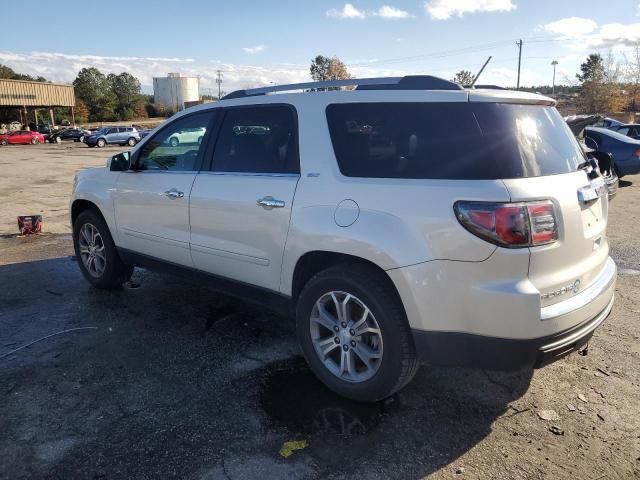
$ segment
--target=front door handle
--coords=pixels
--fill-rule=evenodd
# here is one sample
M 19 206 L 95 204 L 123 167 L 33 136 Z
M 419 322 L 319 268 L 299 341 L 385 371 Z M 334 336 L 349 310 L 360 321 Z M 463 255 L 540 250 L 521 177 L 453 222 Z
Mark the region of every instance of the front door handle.
M 179 198 L 183 198 L 185 193 L 174 188 L 173 188 L 169 190 L 164 192 L 163 193 L 162 195 L 166 196 L 171 199 L 173 200 Z
M 282 208 L 286 205 L 284 201 L 275 199 L 271 196 L 267 196 L 257 200 L 257 205 L 258 205 L 266 209 L 277 208 Z

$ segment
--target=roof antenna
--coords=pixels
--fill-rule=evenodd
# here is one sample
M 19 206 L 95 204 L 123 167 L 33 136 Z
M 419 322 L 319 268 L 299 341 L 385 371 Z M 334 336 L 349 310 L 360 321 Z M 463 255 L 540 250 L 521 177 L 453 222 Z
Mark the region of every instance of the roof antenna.
M 490 55 L 479 71 L 474 78 L 469 88 L 473 88 L 477 81 L 480 76 L 484 70 L 485 68 L 492 58 Z

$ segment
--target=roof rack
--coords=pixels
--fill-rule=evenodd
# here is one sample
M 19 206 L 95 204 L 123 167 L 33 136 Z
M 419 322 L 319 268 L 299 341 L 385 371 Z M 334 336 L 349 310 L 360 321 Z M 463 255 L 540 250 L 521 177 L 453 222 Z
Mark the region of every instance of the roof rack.
M 456 83 L 432 76 L 426 75 L 422 76 L 389 77 L 337 80 L 301 83 L 295 84 L 277 85 L 265 87 L 235 91 L 223 97 L 222 100 L 262 95 L 278 92 L 296 90 L 311 90 L 351 86 L 356 86 L 356 90 L 461 90 L 464 88 Z

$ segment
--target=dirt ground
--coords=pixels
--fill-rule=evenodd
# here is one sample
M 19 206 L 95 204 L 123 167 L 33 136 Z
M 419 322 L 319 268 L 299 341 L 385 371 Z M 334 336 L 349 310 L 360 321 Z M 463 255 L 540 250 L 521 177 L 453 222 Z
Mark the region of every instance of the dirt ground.
M 49 144 L 0 147 L 0 234 L 17 233 L 17 215 L 34 215 L 38 214 L 43 216 L 44 231 L 52 233 L 70 233 L 68 203 L 75 173 L 80 169 L 105 165 L 107 158 L 123 150 L 127 147 L 109 146 L 102 149 L 89 147 L 84 144 L 73 142 L 66 142 L 62 144 Z
M 105 292 L 88 288 L 75 263 L 66 219 L 67 199 L 74 169 L 100 164 L 118 148 L 100 150 L 68 145 L 0 148 L 0 232 L 15 232 L 12 218 L 18 211 L 43 212 L 48 230 L 61 233 L 24 238 L 0 234 L 0 478 L 179 478 L 202 479 L 297 478 L 377 478 L 616 479 L 640 479 L 640 176 L 627 178 L 610 207 L 609 231 L 612 255 L 620 268 L 614 312 L 591 340 L 587 356 L 574 354 L 543 369 L 513 373 L 423 367 L 408 387 L 380 405 L 360 405 L 336 397 L 315 380 L 301 359 L 289 321 L 170 276 L 137 270 L 131 283 L 119 291 Z M 285 458 L 289 441 L 301 441 L 291 455 Z M 29 179 L 33 187 L 15 185 L 17 178 Z M 14 353 L 14 349 L 59 332 Z

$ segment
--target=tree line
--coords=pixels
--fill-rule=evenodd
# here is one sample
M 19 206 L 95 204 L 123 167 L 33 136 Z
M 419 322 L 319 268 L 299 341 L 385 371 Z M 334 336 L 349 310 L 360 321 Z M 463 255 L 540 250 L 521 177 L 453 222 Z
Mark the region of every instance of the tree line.
M 629 59 L 625 57 L 616 62 L 611 54 L 604 57 L 598 53 L 590 54 L 581 65 L 574 81 L 565 78 L 562 83 L 555 86 L 556 93 L 578 93 L 577 101 L 579 111 L 586 113 L 609 113 L 623 111 L 637 111 L 640 107 L 640 44 Z M 153 96 L 142 94 L 140 81 L 128 72 L 105 74 L 95 67 L 81 68 L 73 83 L 76 97 L 75 117 L 78 122 L 129 120 L 150 117 L 169 116 L 175 113 L 164 105 L 154 103 Z M 339 58 L 319 55 L 311 60 L 309 72 L 312 79 L 319 81 L 339 80 L 353 78 L 345 65 Z M 42 76 L 34 77 L 16 72 L 9 67 L 0 64 L 0 79 L 26 80 L 44 82 L 48 81 Z M 473 82 L 474 74 L 467 70 L 461 70 L 454 75 L 453 81 L 462 85 L 469 85 Z M 543 86 L 520 88 L 523 90 L 551 94 L 552 86 Z M 56 116 L 70 116 L 69 109 L 56 109 Z M 7 111 L 0 111 L 0 117 L 8 116 Z

